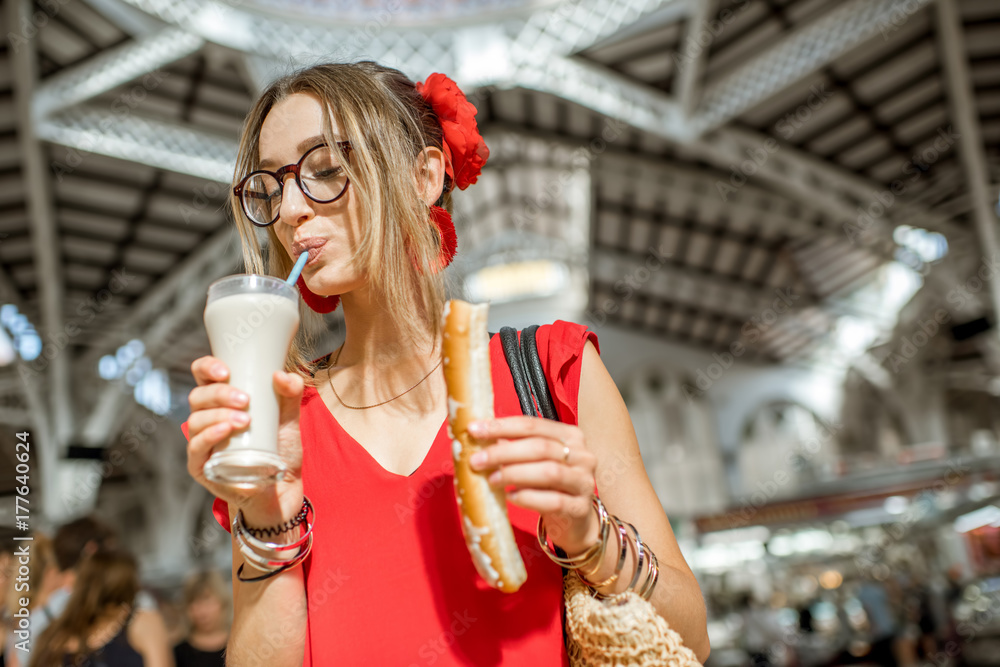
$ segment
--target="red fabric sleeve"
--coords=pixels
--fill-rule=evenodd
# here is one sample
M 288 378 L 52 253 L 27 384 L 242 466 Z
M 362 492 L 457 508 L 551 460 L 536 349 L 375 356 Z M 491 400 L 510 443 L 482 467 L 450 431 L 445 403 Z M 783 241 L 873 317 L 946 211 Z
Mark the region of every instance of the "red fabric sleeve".
M 218 498 L 215 498 L 213 503 L 212 510 L 216 520 L 227 532 L 231 532 L 230 525 L 228 505 L 226 501 Z
M 216 520 L 227 532 L 231 532 L 229 519 L 228 504 L 221 499 L 215 498 L 213 504 L 212 511 Z M 186 420 L 181 426 L 182 432 L 187 440 L 190 440 L 188 424 Z
M 586 326 L 557 319 L 551 326 L 540 326 L 536 333 L 536 342 L 546 375 L 555 408 L 561 422 L 578 425 L 579 411 L 578 404 L 583 356 L 586 342 L 591 341 L 600 354 L 600 348 L 596 333 L 588 330 Z M 595 479 L 594 494 L 599 498 L 599 493 Z
M 555 408 L 561 422 L 573 424 L 578 424 L 578 402 L 583 354 L 586 342 L 591 341 L 599 353 L 600 349 L 596 333 L 588 330 L 586 326 L 557 319 L 551 326 L 540 326 L 536 333 L 536 341 L 543 364 Z

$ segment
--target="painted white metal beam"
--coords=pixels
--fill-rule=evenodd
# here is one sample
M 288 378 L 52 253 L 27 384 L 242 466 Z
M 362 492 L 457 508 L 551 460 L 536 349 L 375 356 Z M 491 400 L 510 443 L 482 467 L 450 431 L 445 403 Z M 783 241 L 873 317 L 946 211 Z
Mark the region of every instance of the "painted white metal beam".
M 197 129 L 150 118 L 141 117 L 134 113 L 125 115 L 115 114 L 109 110 L 82 105 L 67 109 L 39 122 L 36 135 L 41 139 L 82 150 L 140 163 L 223 183 L 230 183 L 235 167 L 237 140 Z
M 666 10 L 668 20 L 673 20 L 689 10 L 687 0 L 576 0 L 561 2 L 552 7 L 539 10 L 530 16 L 515 39 L 519 46 L 531 50 L 541 50 L 554 55 L 568 55 L 585 49 L 607 38 L 614 36 L 619 30 L 650 17 L 655 13 Z
M 678 100 L 685 118 L 690 119 L 694 112 L 701 93 L 701 79 L 709 49 L 701 47 L 700 36 L 706 32 L 716 4 L 715 0 L 691 0 L 694 6 L 692 13 L 685 28 L 685 38 L 678 49 L 679 56 L 676 60 L 679 66 L 674 79 L 673 96 Z M 686 57 L 685 44 L 694 44 L 700 47 L 691 57 Z
M 700 134 L 720 126 L 849 52 L 858 45 L 885 30 L 894 28 L 932 0 L 851 0 L 827 12 L 808 24 L 794 30 L 771 48 L 751 59 L 708 86 L 694 119 L 694 130 Z
M 492 82 L 498 88 L 521 87 L 551 94 L 583 106 L 608 116 L 620 125 L 626 124 L 675 141 L 684 142 L 692 139 L 680 107 L 672 97 L 602 68 L 569 58 L 554 56 L 539 61 L 528 51 L 512 46 L 510 54 L 515 65 L 510 79 Z
M 38 329 L 50 353 L 54 350 L 43 377 L 49 393 L 49 402 L 42 398 L 40 383 L 33 372 L 25 377 L 27 394 L 34 422 L 34 448 L 38 455 L 38 485 L 42 500 L 42 511 L 50 516 L 57 512 L 59 492 L 56 482 L 60 453 L 74 430 L 74 413 L 71 392 L 70 359 L 65 350 L 56 349 L 53 340 L 64 333 L 64 286 L 59 257 L 59 247 L 47 161 L 35 133 L 35 125 L 31 110 L 31 100 L 37 79 L 37 39 L 33 39 L 10 52 L 14 77 L 13 84 L 23 176 L 27 189 L 28 210 L 31 226 L 34 261 L 39 282 L 41 321 Z M 6 3 L 4 16 L 7 26 L 19 26 L 31 19 L 32 3 L 28 0 L 11 0 Z
M 124 32 L 134 37 L 140 37 L 161 30 L 165 24 L 149 14 L 127 4 L 121 0 L 84 0 L 89 5 L 103 16 L 108 19 Z
M 967 55 L 963 42 L 961 17 L 955 0 L 936 0 L 937 33 L 945 70 L 945 78 L 950 106 L 950 113 L 955 120 L 959 135 L 959 153 L 966 175 L 972 199 L 972 209 L 977 233 L 982 244 L 981 252 L 984 257 L 993 258 L 998 254 L 997 219 L 984 147 Z M 1000 275 L 995 271 L 989 271 L 990 303 L 994 317 L 1000 315 Z
M 299 19 L 249 11 L 218 0 L 124 0 L 130 5 L 204 39 L 239 51 L 301 64 L 323 61 L 370 59 L 399 68 L 414 76 L 427 74 L 433 71 L 455 71 L 450 48 L 456 30 L 439 27 L 406 30 L 388 25 L 370 24 L 334 26 L 326 22 L 309 22 Z
M 147 90 L 157 87 L 162 79 L 153 72 L 164 66 L 199 50 L 204 45 L 204 40 L 176 27 L 168 27 L 158 32 L 103 52 L 79 65 L 48 78 L 37 88 L 33 102 L 35 118 L 40 119 L 58 110 L 78 104 L 141 77 L 141 83 Z

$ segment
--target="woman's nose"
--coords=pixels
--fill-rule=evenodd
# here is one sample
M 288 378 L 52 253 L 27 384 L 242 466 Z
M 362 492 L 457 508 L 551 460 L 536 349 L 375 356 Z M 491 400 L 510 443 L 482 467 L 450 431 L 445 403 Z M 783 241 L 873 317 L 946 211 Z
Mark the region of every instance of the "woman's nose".
M 290 225 L 298 225 L 312 218 L 314 214 L 310 201 L 301 190 L 292 174 L 288 174 L 282 185 L 282 197 L 279 207 L 279 219 L 283 222 Z

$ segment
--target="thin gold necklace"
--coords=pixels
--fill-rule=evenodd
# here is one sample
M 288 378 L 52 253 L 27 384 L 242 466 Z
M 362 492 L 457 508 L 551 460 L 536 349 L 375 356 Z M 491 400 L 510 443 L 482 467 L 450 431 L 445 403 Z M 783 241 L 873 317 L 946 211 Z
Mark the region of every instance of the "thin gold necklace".
M 338 361 L 343 348 L 343 345 L 338 351 L 336 356 L 328 369 L 328 381 L 335 396 L 343 407 L 355 410 L 368 409 L 380 406 L 392 401 L 407 393 L 419 385 L 431 375 L 441 364 L 443 359 L 438 362 L 427 374 L 411 387 L 398 395 L 386 400 L 372 405 L 362 406 L 354 406 L 346 404 L 337 392 L 332 381 L 332 368 L 336 367 Z

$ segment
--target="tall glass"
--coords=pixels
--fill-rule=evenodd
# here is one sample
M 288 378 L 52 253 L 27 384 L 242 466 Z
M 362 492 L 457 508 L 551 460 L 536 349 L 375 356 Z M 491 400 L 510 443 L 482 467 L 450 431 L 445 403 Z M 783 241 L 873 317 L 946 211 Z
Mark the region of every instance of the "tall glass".
M 282 478 L 286 467 L 278 452 L 278 398 L 273 389 L 273 373 L 283 369 L 290 345 L 299 325 L 298 292 L 295 286 L 273 277 L 249 274 L 225 277 L 210 285 L 204 319 L 213 355 L 226 364 L 230 373 L 229 384 L 245 392 L 250 398 L 248 409 L 250 417 L 250 426 L 234 432 L 228 443 L 217 448 L 204 467 L 205 476 L 213 481 L 241 488 L 252 488 L 272 484 Z

